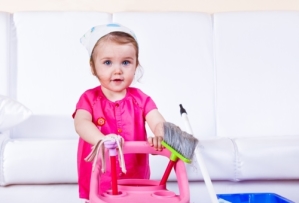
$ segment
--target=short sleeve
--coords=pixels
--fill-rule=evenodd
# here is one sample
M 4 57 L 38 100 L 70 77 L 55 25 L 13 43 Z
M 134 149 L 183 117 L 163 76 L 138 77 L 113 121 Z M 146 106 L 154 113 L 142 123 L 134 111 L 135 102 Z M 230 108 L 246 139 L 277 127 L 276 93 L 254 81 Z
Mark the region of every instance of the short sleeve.
M 145 101 L 144 110 L 144 116 L 146 116 L 151 110 L 156 109 L 157 109 L 157 107 L 155 103 L 151 97 L 147 96 Z
M 141 107 L 143 110 L 144 116 L 143 114 L 144 118 L 151 110 L 156 109 L 157 109 L 157 107 L 155 103 L 152 98 L 139 89 L 137 88 L 129 88 L 129 90 L 130 94 L 134 97 L 137 102 Z
M 76 109 L 73 114 L 72 117 L 74 118 L 77 111 L 77 110 L 82 109 L 88 111 L 91 115 L 92 113 L 92 109 L 93 99 L 92 99 L 90 94 L 88 93 L 90 92 L 84 92 L 79 99 L 78 103 L 77 101 Z

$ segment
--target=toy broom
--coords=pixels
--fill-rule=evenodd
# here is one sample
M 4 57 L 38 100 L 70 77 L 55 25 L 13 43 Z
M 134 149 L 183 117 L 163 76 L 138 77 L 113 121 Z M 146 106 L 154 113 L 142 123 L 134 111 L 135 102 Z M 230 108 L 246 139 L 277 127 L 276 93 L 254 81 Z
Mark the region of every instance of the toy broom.
M 164 140 L 162 141 L 162 145 L 170 151 L 171 153 L 170 159 L 166 169 L 162 178 L 160 182 L 160 185 L 165 185 L 172 169 L 178 159 L 180 159 L 186 163 L 190 163 L 193 156 L 194 151 L 197 145 L 198 141 L 196 138 L 189 134 L 183 131 L 177 126 L 171 123 L 167 122 L 165 122 L 163 126 L 164 128 Z

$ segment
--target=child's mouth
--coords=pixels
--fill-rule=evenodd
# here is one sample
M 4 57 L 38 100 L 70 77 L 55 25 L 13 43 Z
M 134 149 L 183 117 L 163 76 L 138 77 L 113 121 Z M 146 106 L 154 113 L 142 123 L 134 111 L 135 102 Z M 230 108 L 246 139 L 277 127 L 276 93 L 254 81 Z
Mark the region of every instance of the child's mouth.
M 117 84 L 119 84 L 123 82 L 123 79 L 114 79 L 111 81 Z

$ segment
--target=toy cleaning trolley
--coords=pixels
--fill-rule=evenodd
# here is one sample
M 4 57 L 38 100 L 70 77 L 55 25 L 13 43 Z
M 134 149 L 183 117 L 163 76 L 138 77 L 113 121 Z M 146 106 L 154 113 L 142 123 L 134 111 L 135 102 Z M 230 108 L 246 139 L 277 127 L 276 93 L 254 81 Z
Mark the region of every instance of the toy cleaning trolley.
M 112 189 L 100 194 L 98 189 L 99 181 L 99 173 L 101 169 L 98 163 L 102 159 L 98 158 L 97 159 L 98 149 L 95 157 L 93 171 L 91 176 L 90 195 L 90 203 L 100 203 L 105 202 L 110 203 L 121 203 L 125 202 L 136 203 L 189 203 L 190 199 L 189 185 L 184 162 L 191 163 L 185 160 L 185 156 L 174 160 L 174 156 L 180 156 L 186 154 L 186 153 L 179 154 L 184 151 L 193 151 L 190 156 L 194 154 L 202 174 L 210 196 L 211 203 L 293 203 L 292 201 L 273 193 L 256 193 L 234 194 L 216 194 L 214 189 L 199 148 L 194 149 L 198 144 L 193 139 L 191 126 L 190 126 L 186 110 L 180 104 L 180 110 L 187 133 L 187 139 L 181 140 L 179 139 L 184 135 L 177 133 L 166 133 L 169 131 L 164 129 L 164 140 L 162 143 L 166 148 L 161 151 L 157 151 L 145 141 L 132 141 L 124 143 L 123 144 L 122 148 L 116 138 L 104 141 L 105 146 L 109 151 L 111 166 Z M 116 161 L 117 152 L 116 148 L 123 149 L 123 154 L 138 153 L 160 155 L 164 156 L 170 159 L 169 164 L 161 180 L 133 179 L 125 179 L 117 180 L 116 169 L 115 165 Z M 173 165 L 175 170 L 179 191 L 179 195 L 166 189 L 166 182 Z M 169 141 L 175 146 L 174 149 L 168 147 L 163 144 L 164 141 Z M 167 129 L 171 129 L 171 125 L 167 125 Z M 188 144 L 188 139 L 192 143 Z M 175 151 L 179 150 L 178 155 Z M 97 148 L 100 149 L 99 145 Z M 196 146 L 191 145 L 196 144 Z
M 98 184 L 100 168 L 97 163 L 91 175 L 90 196 L 90 203 L 100 203 L 104 202 L 121 203 L 127 202 L 134 203 L 140 202 L 147 203 L 188 203 L 190 199 L 188 180 L 185 167 L 184 162 L 178 159 L 175 166 L 175 172 L 178 184 L 179 194 L 175 194 L 174 192 L 167 190 L 166 185 L 159 185 L 160 181 L 143 179 L 123 179 L 117 180 L 117 189 L 113 183 L 113 175 L 112 178 L 112 189 L 117 190 L 117 194 L 113 194 L 113 190 L 109 190 L 99 195 L 98 188 Z M 157 151 L 152 147 L 145 141 L 129 141 L 124 143 L 123 148 L 123 154 L 134 153 L 139 153 L 161 155 L 166 157 L 170 157 L 170 152 L 167 150 Z M 113 152 L 109 154 L 112 158 L 111 163 L 113 163 L 114 156 Z M 100 161 L 98 158 L 96 162 Z

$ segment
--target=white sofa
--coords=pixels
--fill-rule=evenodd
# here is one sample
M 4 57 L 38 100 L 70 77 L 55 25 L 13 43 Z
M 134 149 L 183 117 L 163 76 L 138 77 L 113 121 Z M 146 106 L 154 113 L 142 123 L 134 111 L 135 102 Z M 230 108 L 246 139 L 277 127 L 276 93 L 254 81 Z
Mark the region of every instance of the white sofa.
M 112 22 L 116 22 L 126 25 L 136 32 L 140 49 L 140 61 L 145 73 L 140 83 L 133 83 L 153 98 L 166 119 L 184 128 L 179 112 L 179 104 L 183 104 L 187 111 L 195 136 L 199 138 L 202 146 L 202 154 L 217 194 L 270 192 L 278 194 L 295 202 L 299 202 L 299 37 L 299 12 L 283 11 L 270 11 L 266 12 L 237 12 L 212 14 L 191 12 L 128 12 L 116 13 L 86 12 L 32 12 L 0 13 L 0 95 L 4 95 L 22 104 L 33 112 L 30 118 L 0 133 L 0 203 L 46 203 L 79 202 L 77 190 L 76 163 L 76 154 L 78 135 L 74 132 L 72 116 L 78 98 L 84 90 L 98 85 L 98 81 L 92 75 L 89 68 L 87 52 L 79 42 L 80 37 L 92 26 Z M 191 197 L 191 202 L 206 203 L 210 201 L 200 170 L 193 166 L 187 165 Z M 167 164 L 167 159 L 153 156 L 151 160 L 152 179 L 160 179 Z M 168 189 L 178 191 L 173 172 L 168 182 Z

